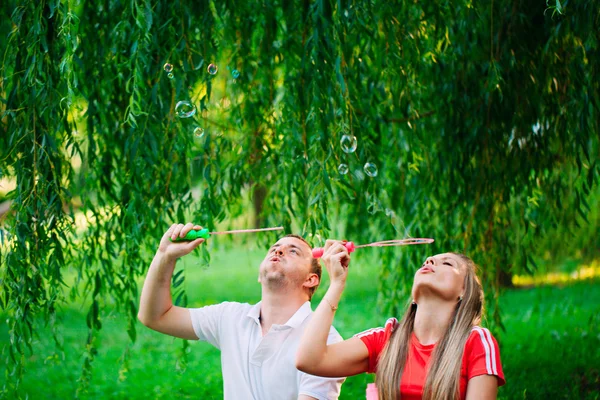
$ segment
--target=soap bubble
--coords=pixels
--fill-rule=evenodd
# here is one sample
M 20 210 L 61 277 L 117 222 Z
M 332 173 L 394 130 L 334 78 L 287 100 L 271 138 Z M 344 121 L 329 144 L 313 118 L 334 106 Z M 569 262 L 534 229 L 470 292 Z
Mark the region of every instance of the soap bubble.
M 343 135 L 340 141 L 340 143 L 342 150 L 346 153 L 352 153 L 356 150 L 357 146 L 357 140 L 355 136 L 345 135 Z
M 194 134 L 196 138 L 202 138 L 204 136 L 205 132 L 205 130 L 201 127 L 196 127 L 194 130 Z
M 236 69 L 234 69 L 231 74 L 233 75 L 231 76 L 235 79 L 239 78 L 240 74 L 240 72 Z
M 173 68 L 173 65 L 169 63 L 165 63 L 163 69 L 164 67 L 164 71 L 168 73 L 172 72 Z
M 364 170 L 367 175 L 371 177 L 376 177 L 378 173 L 378 170 L 376 165 L 372 163 L 367 162 L 364 166 Z
M 177 116 L 181 118 L 188 118 L 196 114 L 196 107 L 188 101 L 184 100 L 180 101 L 176 104 L 175 109 Z
M 209 74 L 214 75 L 217 73 L 218 69 L 218 68 L 214 63 L 213 65 L 212 63 L 208 65 L 207 70 Z
M 338 172 L 342 175 L 343 175 L 347 174 L 349 170 L 348 165 L 347 165 L 343 163 L 338 166 Z
M 174 78 L 174 74 L 172 73 L 168 73 L 167 76 L 169 79 L 173 79 Z

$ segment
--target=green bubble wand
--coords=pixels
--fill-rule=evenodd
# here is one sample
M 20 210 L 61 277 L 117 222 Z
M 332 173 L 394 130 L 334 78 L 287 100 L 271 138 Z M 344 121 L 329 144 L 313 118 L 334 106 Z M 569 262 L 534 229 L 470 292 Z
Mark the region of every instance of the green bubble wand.
M 268 228 L 248 229 L 215 232 L 211 232 L 206 228 L 199 230 L 192 230 L 183 237 L 178 237 L 174 240 L 171 238 L 168 239 L 174 242 L 191 241 L 202 238 L 207 240 L 212 235 L 234 234 L 245 233 L 252 233 L 257 232 L 272 231 L 283 230 L 283 227 L 272 227 Z

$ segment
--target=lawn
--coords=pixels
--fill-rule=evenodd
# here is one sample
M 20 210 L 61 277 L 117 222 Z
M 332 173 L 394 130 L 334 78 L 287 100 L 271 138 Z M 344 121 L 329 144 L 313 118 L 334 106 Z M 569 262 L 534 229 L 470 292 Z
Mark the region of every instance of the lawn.
M 508 384 L 499 391 L 500 399 L 580 399 L 600 399 L 600 280 L 589 280 L 566 285 L 507 290 L 501 298 L 506 332 L 495 332 L 501 344 L 501 356 Z M 181 372 L 177 367 L 177 354 L 182 342 L 152 331 L 138 324 L 138 340 L 130 347 L 123 316 L 114 311 L 103 314 L 103 328 L 99 337 L 99 348 L 89 389 L 82 397 L 120 399 L 175 398 L 222 399 L 222 387 L 219 352 L 205 343 L 191 342 L 187 369 Z M 64 306 L 60 313 L 63 322 L 64 356 L 57 355 L 49 329 L 40 322 L 37 331 L 39 336 L 34 345 L 34 354 L 27 358 L 25 376 L 21 386 L 22 395 L 34 399 L 73 399 L 81 371 L 83 347 L 87 336 L 85 317 L 87 310 L 80 302 Z M 211 267 L 202 269 L 192 257 L 184 261 L 187 274 L 187 285 L 191 306 L 200 306 L 226 300 L 255 303 L 260 298 L 260 287 L 256 280 L 258 266 L 263 255 L 261 250 L 238 250 L 213 252 Z M 380 314 L 375 306 L 377 295 L 377 267 L 357 258 L 335 321 L 336 328 L 346 338 L 362 330 L 382 324 L 388 316 Z M 364 399 L 366 383 L 374 381 L 372 376 L 362 375 L 349 378 L 342 388 L 342 399 Z M 0 327 L 0 340 L 5 344 L 8 340 L 6 324 Z M 126 372 L 122 367 L 121 359 L 128 348 L 129 361 Z M 315 297 L 316 302 L 324 292 L 322 287 Z M 4 372 L 0 379 L 6 379 Z

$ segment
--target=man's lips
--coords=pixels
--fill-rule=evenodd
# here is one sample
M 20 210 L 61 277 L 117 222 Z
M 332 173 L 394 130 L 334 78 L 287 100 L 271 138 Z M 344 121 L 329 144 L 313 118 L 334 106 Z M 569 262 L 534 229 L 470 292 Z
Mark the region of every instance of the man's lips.
M 274 256 L 270 258 L 269 261 L 272 262 L 278 262 L 282 260 L 277 256 Z

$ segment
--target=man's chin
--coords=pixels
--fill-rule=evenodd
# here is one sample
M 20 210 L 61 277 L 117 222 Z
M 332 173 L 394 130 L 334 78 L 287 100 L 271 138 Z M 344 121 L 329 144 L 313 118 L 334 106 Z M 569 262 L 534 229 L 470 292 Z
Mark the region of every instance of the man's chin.
M 280 272 L 273 271 L 265 274 L 261 278 L 261 283 L 262 285 L 271 289 L 276 289 L 284 287 L 287 285 L 287 280 L 285 276 Z

